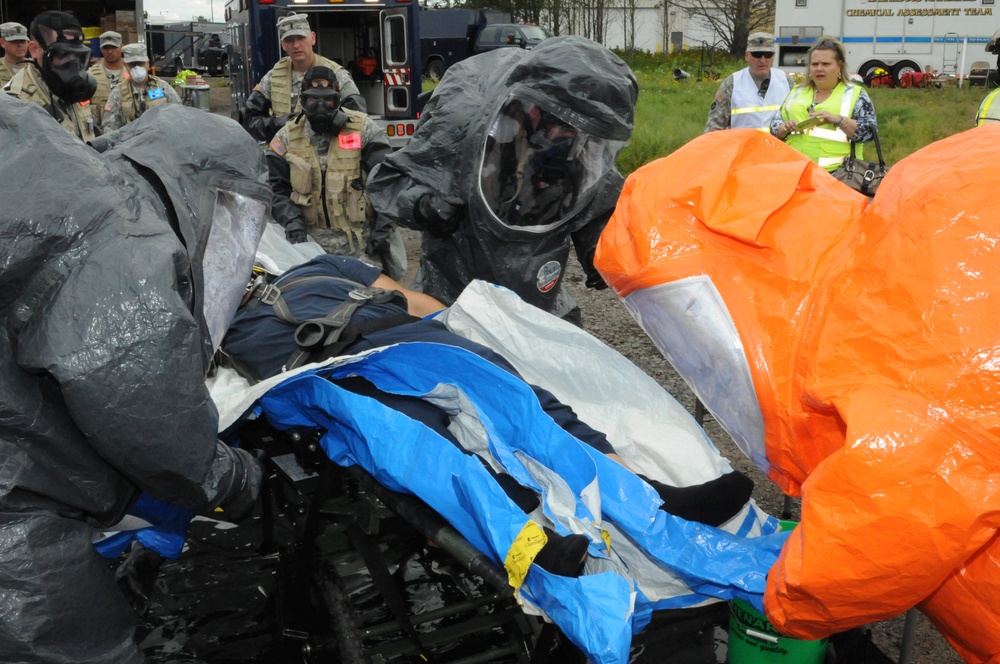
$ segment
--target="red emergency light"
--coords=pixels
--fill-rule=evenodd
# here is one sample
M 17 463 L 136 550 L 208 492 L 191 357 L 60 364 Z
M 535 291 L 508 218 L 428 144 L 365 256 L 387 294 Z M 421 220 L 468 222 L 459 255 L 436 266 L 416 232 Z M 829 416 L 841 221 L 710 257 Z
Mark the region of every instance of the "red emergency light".
M 259 4 L 268 4 L 266 5 L 274 4 L 276 0 L 258 0 Z

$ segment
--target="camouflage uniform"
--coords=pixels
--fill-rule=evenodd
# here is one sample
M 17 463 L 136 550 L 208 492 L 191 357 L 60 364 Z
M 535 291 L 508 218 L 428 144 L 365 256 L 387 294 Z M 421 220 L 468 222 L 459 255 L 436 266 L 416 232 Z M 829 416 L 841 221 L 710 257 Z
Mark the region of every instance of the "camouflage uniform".
M 127 80 L 121 82 L 113 88 L 108 99 L 103 108 L 102 132 L 108 133 L 140 117 L 146 109 L 164 103 L 180 104 L 181 100 L 170 84 L 162 79 L 150 75 L 145 83 L 137 88 L 134 83 Z M 126 104 L 127 108 L 123 108 L 122 98 L 123 90 L 131 91 L 131 104 Z M 163 90 L 162 98 L 152 100 L 147 98 L 149 93 L 158 89 Z

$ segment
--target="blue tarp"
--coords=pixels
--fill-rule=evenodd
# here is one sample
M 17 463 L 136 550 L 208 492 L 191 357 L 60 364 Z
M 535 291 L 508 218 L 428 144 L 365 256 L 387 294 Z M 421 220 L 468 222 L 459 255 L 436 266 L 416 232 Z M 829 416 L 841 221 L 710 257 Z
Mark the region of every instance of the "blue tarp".
M 684 580 L 692 590 L 691 596 L 662 603 L 656 608 L 694 604 L 707 598 L 729 599 L 739 597 L 760 608 L 766 576 L 788 533 L 746 538 L 666 514 L 658 509 L 659 499 L 648 485 L 618 464 L 586 446 L 559 428 L 541 409 L 531 390 L 514 376 L 471 353 L 455 347 L 421 343 L 392 346 L 348 362 L 301 373 L 272 388 L 259 402 L 270 423 L 280 428 L 318 428 L 326 431 L 321 441 L 330 459 L 341 465 L 359 464 L 389 489 L 417 495 L 449 521 L 470 542 L 502 566 L 510 547 L 529 518 L 505 495 L 480 462 L 421 424 L 372 400 L 341 389 L 326 379 L 360 374 L 385 392 L 427 398 L 454 415 L 472 409 L 488 439 L 490 452 L 510 475 L 543 494 L 543 508 L 558 533 L 580 532 L 582 524 L 590 524 L 591 557 L 608 558 L 599 533 L 602 522 L 611 521 L 652 558 Z M 533 565 L 522 589 L 595 663 L 627 662 L 634 610 L 645 616 L 652 607 L 632 604 L 633 581 L 626 572 L 606 571 L 576 579 L 553 576 Z M 562 477 L 574 500 L 567 512 L 556 508 L 565 497 L 560 486 L 538 481 L 540 467 Z

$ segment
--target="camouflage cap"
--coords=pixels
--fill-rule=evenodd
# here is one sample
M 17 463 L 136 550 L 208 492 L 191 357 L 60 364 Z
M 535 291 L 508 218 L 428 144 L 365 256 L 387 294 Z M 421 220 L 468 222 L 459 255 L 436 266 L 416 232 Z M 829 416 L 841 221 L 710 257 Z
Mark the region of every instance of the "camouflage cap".
M 148 59 L 148 57 L 145 45 L 141 43 L 126 44 L 122 49 L 122 60 L 127 63 L 144 62 Z
M 25 26 L 15 22 L 0 23 L 0 39 L 7 41 L 29 41 L 28 29 Z
M 108 45 L 119 47 L 122 45 L 122 37 L 120 33 L 113 31 L 106 31 L 99 36 L 101 47 Z
M 279 38 L 282 41 L 291 36 L 296 36 L 309 37 L 312 31 L 306 16 L 302 14 L 291 14 L 280 19 L 277 23 L 277 27 Z
M 763 32 L 756 32 L 749 35 L 747 43 L 747 51 L 759 51 L 775 53 L 775 39 L 772 34 Z

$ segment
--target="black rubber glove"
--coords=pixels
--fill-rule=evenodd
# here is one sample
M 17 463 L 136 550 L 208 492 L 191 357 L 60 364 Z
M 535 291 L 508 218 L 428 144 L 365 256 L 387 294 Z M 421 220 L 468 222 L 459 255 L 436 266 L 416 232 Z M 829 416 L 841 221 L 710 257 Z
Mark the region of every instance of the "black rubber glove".
M 414 210 L 414 216 L 424 229 L 435 238 L 444 238 L 454 233 L 458 227 L 464 215 L 464 203 L 460 198 L 435 194 L 424 194 L 418 200 Z
M 145 547 L 140 542 L 135 541 L 125 559 L 118 567 L 115 573 L 116 580 L 120 588 L 133 608 L 139 615 L 143 615 L 147 610 L 159 571 L 164 559 L 160 554 L 153 550 Z
M 296 228 L 285 228 L 285 234 L 286 238 L 290 243 L 295 244 L 305 242 L 307 239 L 307 234 L 304 229 Z

